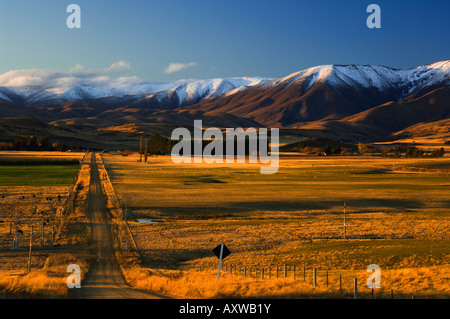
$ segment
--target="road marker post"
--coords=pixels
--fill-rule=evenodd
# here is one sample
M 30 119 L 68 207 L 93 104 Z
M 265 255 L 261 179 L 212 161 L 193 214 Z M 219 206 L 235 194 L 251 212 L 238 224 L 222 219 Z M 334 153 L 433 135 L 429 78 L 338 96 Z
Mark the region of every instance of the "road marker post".
M 217 282 L 219 281 L 220 277 L 220 273 L 221 269 L 222 261 L 224 259 L 229 255 L 232 253 L 228 250 L 228 249 L 224 243 L 222 243 L 213 249 L 213 251 L 215 254 L 219 259 L 218 273 L 217 278 Z

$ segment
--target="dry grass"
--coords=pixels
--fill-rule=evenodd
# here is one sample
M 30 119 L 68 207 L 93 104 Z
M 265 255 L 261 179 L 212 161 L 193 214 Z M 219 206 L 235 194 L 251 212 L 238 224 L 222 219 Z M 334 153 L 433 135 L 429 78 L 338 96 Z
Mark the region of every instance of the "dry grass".
M 1 296 L 5 298 L 13 297 L 16 298 L 35 298 L 39 297 L 44 298 L 57 298 L 66 297 L 69 290 L 67 286 L 67 266 L 71 264 L 77 264 L 84 270 L 90 269 L 86 258 L 67 253 L 54 253 L 45 258 L 43 255 L 39 256 L 33 256 L 32 271 L 28 273 L 27 271 L 0 271 L 0 286 Z M 21 260 L 24 265 L 26 265 L 27 256 L 19 257 L 15 254 L 14 258 L 17 263 L 17 259 Z M 36 259 L 39 261 L 45 260 L 42 266 Z M 84 271 L 81 278 L 84 279 Z
M 0 253 L 0 296 L 4 298 L 56 298 L 67 297 L 68 291 L 66 280 L 69 275 L 66 271 L 68 265 L 77 264 L 81 267 L 83 276 L 89 269 L 88 257 L 84 251 L 89 239 L 89 224 L 86 214 L 86 201 L 89 189 L 90 169 L 87 162 L 81 169 L 72 192 L 69 193 L 70 187 L 0 187 L 0 194 L 4 194 L 5 198 L 0 199 L 3 205 L 0 211 L 0 219 L 4 221 L 0 225 L 0 231 L 2 246 Z M 10 224 L 11 218 L 20 221 L 19 250 L 10 250 L 15 232 L 15 227 L 10 234 Z M 36 157 L 42 154 L 42 158 L 60 156 L 72 158 L 74 154 L 36 153 L 31 152 L 24 154 L 14 151 L 14 156 Z M 28 273 L 28 250 L 31 232 L 33 226 L 32 272 Z M 42 212 L 44 212 L 44 240 L 42 249 L 40 237 L 42 222 Z M 52 230 L 54 234 L 54 249 L 51 249 L 51 242 Z
M 298 270 L 316 268 L 321 272 L 329 271 L 330 278 L 342 275 L 348 285 L 356 275 L 363 283 L 367 277 L 365 270 L 369 264 L 378 264 L 386 275 L 384 283 L 385 291 L 379 294 L 388 297 L 392 288 L 396 296 L 408 298 L 412 294 L 424 297 L 449 297 L 448 277 L 450 265 L 449 201 L 448 178 L 450 163 L 448 159 L 393 159 L 362 157 L 322 158 L 294 157 L 282 158 L 279 173 L 271 176 L 261 176 L 258 165 L 242 164 L 220 164 L 214 165 L 196 164 L 174 165 L 169 157 L 150 157 L 150 164 L 139 164 L 136 155 L 130 157 L 104 156 L 105 164 L 115 189 L 122 202 L 129 206 L 128 223 L 142 255 L 142 262 L 122 263 L 124 275 L 131 284 L 180 297 L 206 298 L 233 297 L 322 297 L 331 298 L 352 295 L 351 286 L 343 293 L 311 287 L 311 281 L 304 283 L 275 278 L 275 268 L 287 263 L 291 276 L 294 265 Z M 219 285 L 215 284 L 214 270 L 217 266 L 217 260 L 210 250 L 224 241 L 233 253 L 224 262 L 224 270 L 231 265 L 241 273 L 244 266 L 254 274 L 263 267 L 271 280 L 264 281 L 225 274 Z M 343 242 L 343 201 L 347 202 L 347 243 Z M 156 223 L 148 224 L 136 222 L 138 218 L 153 219 Z
M 180 298 L 321 298 L 353 298 L 354 290 L 354 278 L 358 279 L 358 298 L 372 298 L 371 289 L 367 287 L 367 278 L 369 274 L 364 271 L 349 271 L 344 270 L 328 272 L 328 286 L 326 274 L 322 271 L 317 274 L 317 287 L 313 286 L 311 271 L 310 269 L 304 282 L 303 276 L 284 278 L 268 278 L 266 273 L 264 279 L 231 275 L 223 270 L 218 284 L 216 280 L 218 271 L 176 271 L 154 270 L 136 267 L 124 270 L 124 276 L 133 286 L 158 292 Z M 413 296 L 421 298 L 447 298 L 450 292 L 450 287 L 441 283 L 448 281 L 450 276 L 450 267 L 409 268 L 381 271 L 381 289 L 374 289 L 374 298 L 391 298 L 391 294 L 396 298 L 409 298 Z

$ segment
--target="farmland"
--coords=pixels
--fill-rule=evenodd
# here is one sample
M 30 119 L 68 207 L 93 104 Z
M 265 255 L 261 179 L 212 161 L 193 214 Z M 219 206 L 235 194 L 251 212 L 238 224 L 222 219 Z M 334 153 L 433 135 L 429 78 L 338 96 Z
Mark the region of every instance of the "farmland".
M 378 264 L 390 277 L 385 279 L 391 288 L 406 294 L 422 294 L 426 296 L 449 296 L 448 278 L 450 257 L 450 219 L 449 159 L 385 159 L 373 157 L 281 157 L 279 173 L 272 175 L 261 175 L 257 164 L 173 164 L 170 157 L 150 157 L 147 164 L 137 162 L 137 155 L 128 157 L 104 155 L 104 162 L 116 192 L 127 212 L 127 220 L 142 256 L 144 269 L 155 269 L 163 272 L 186 271 L 176 284 L 158 284 L 142 274 L 147 270 L 129 271 L 128 278 L 137 285 L 157 287 L 166 292 L 181 286 L 180 281 L 194 280 L 199 286 L 191 283 L 182 296 L 220 296 L 223 292 L 211 287 L 217 260 L 210 250 L 224 241 L 233 253 L 225 262 L 224 269 L 230 266 L 242 275 L 243 266 L 256 272 L 265 267 L 266 276 L 274 277 L 276 268 L 286 264 L 290 269 L 308 269 L 308 277 L 313 267 L 332 276 L 358 276 L 369 264 Z M 295 290 L 289 285 L 271 292 L 278 296 L 304 296 L 310 287 Z M 230 296 L 259 297 L 254 282 L 243 284 L 250 292 L 244 293 L 223 287 Z M 343 241 L 343 219 L 344 203 L 346 203 L 346 242 Z M 150 219 L 154 223 L 140 223 L 141 219 Z M 417 279 L 415 274 L 427 274 Z M 319 291 L 325 295 L 331 291 Z
M 265 297 L 288 298 L 352 298 L 354 277 L 358 279 L 361 298 L 370 298 L 370 291 L 365 285 L 367 265 L 378 264 L 382 271 L 382 288 L 376 291 L 377 298 L 435 298 L 448 298 L 450 291 L 448 280 L 450 273 L 450 191 L 449 187 L 450 159 L 394 159 L 356 156 L 323 157 L 281 156 L 279 172 L 273 175 L 261 175 L 259 164 L 174 164 L 169 156 L 150 156 L 148 163 L 138 163 L 138 155 L 97 155 L 100 177 L 115 236 L 116 256 L 127 283 L 137 288 L 175 297 L 187 298 L 254 298 Z M 65 266 L 77 262 L 86 272 L 90 267 L 88 250 L 90 226 L 86 201 L 90 183 L 90 164 L 84 164 L 75 180 L 82 154 L 24 152 L 15 154 L 5 153 L 0 159 L 1 240 L 0 291 L 13 295 L 67 296 Z M 211 250 L 223 241 L 233 253 L 224 260 L 220 282 L 216 285 L 217 259 Z M 36 232 L 33 238 L 32 272 L 27 271 L 27 247 L 32 225 Z M 16 220 L 21 221 L 20 249 L 11 250 Z M 57 229 L 56 250 L 50 249 L 52 229 Z M 65 205 L 69 189 L 77 190 L 69 205 Z M 318 287 L 313 287 L 313 268 L 317 271 Z M 45 219 L 43 242 L 38 234 Z M 72 207 L 63 220 L 63 207 Z M 136 246 L 140 254 L 133 253 Z
M 84 155 L 80 153 L 72 154 L 54 152 L 1 152 L 0 157 L 0 238 L 1 245 L 0 256 L 0 290 L 2 297 L 8 296 L 23 297 L 28 295 L 57 297 L 67 294 L 67 286 L 65 285 L 67 264 L 76 262 L 88 270 L 88 265 L 84 258 L 80 258 L 83 254 L 82 250 L 70 252 L 66 251 L 53 250 L 52 245 L 56 248 L 68 244 L 72 245 L 82 242 L 86 236 L 86 229 L 77 230 L 71 223 L 69 218 L 62 224 L 64 212 L 67 206 L 68 194 L 80 169 L 79 159 Z M 28 271 L 29 258 L 27 249 L 32 232 L 33 236 L 31 242 L 35 250 L 32 255 L 31 264 L 32 273 Z M 80 216 L 79 209 L 75 208 L 70 218 L 78 218 L 78 222 L 84 221 Z M 18 247 L 12 251 L 15 235 L 18 231 Z M 83 196 L 82 191 L 77 191 L 78 200 L 82 200 Z M 85 174 L 81 174 L 79 181 L 83 179 Z

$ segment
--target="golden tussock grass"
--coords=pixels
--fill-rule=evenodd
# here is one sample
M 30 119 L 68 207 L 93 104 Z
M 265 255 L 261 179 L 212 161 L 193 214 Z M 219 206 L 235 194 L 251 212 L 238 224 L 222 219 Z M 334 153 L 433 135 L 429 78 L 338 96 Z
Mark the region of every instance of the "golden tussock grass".
M 147 289 L 179 298 L 191 298 L 195 299 L 214 298 L 353 298 L 354 277 L 358 279 L 358 297 L 363 298 L 371 298 L 371 289 L 367 287 L 367 278 L 370 274 L 363 271 L 329 271 L 328 276 L 328 286 L 327 286 L 324 272 L 318 272 L 317 287 L 313 286 L 311 276 L 304 282 L 301 275 L 295 280 L 291 278 L 253 278 L 231 275 L 222 270 L 220 279 L 217 284 L 217 271 L 177 271 L 153 270 L 136 267 L 127 269 L 123 273 L 125 278 L 131 285 L 143 289 Z M 447 298 L 450 292 L 450 286 L 448 282 L 450 274 L 450 267 L 447 265 L 442 267 L 391 270 L 381 271 L 381 289 L 374 288 L 374 297 L 379 298 L 391 298 L 391 294 L 396 298 L 409 298 L 413 296 L 427 298 Z
M 124 157 L 107 155 L 105 161 L 114 187 L 122 202 L 129 205 L 128 223 L 142 256 L 142 263 L 123 264 L 124 277 L 134 286 L 180 297 L 196 298 L 321 297 L 339 298 L 353 296 L 353 278 L 357 276 L 363 297 L 371 297 L 365 282 L 368 275 L 365 270 L 369 264 L 378 264 L 382 270 L 382 289 L 374 291 L 380 297 L 389 298 L 392 289 L 395 297 L 449 297 L 449 292 L 450 236 L 449 230 L 448 190 L 441 187 L 448 183 L 449 165 L 448 159 L 392 159 L 363 157 L 319 158 L 297 157 L 281 158 L 279 172 L 271 176 L 261 176 L 258 165 L 240 164 L 224 164 L 212 165 L 196 164 L 174 165 L 169 157 L 150 157 L 148 164 L 136 163 L 137 156 Z M 224 267 L 271 270 L 271 279 L 246 278 L 224 272 L 218 285 L 215 281 L 214 265 L 218 262 L 210 250 L 224 241 L 233 253 L 225 260 Z M 291 279 L 275 279 L 274 268 L 284 265 L 297 266 L 299 277 L 304 265 L 307 269 L 306 282 Z M 343 242 L 343 201 L 347 202 L 347 243 Z M 311 285 L 312 268 L 318 268 L 321 282 L 317 288 Z M 149 224 L 137 222 L 137 218 L 153 219 L 157 223 Z M 329 288 L 324 287 L 324 274 L 329 271 Z M 343 293 L 336 284 L 340 275 L 343 281 Z
M 82 281 L 84 278 L 84 273 L 88 271 L 89 265 L 86 258 L 75 254 L 63 253 L 54 253 L 46 258 L 43 267 L 36 269 L 32 268 L 31 272 L 23 271 L 22 272 L 0 271 L 0 297 L 7 298 L 62 298 L 67 297 L 69 290 L 67 286 L 67 278 L 70 274 L 65 271 L 70 264 L 77 264 L 84 270 L 82 273 Z M 38 266 L 34 262 L 31 267 Z

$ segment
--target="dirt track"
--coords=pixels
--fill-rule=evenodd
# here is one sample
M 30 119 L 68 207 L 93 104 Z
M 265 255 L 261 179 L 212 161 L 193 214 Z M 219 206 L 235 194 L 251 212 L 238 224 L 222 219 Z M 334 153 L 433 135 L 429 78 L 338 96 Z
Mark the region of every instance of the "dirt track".
M 95 255 L 91 263 L 91 268 L 82 284 L 80 289 L 75 288 L 71 291 L 73 298 L 92 299 L 103 299 L 107 298 L 120 299 L 146 299 L 165 298 L 157 294 L 140 290 L 128 286 L 122 276 L 119 265 L 115 257 L 111 226 L 107 218 L 106 211 L 105 201 L 101 185 L 95 154 L 93 154 L 91 162 L 91 182 L 89 192 L 89 208 L 88 212 L 91 220 L 91 244 Z

